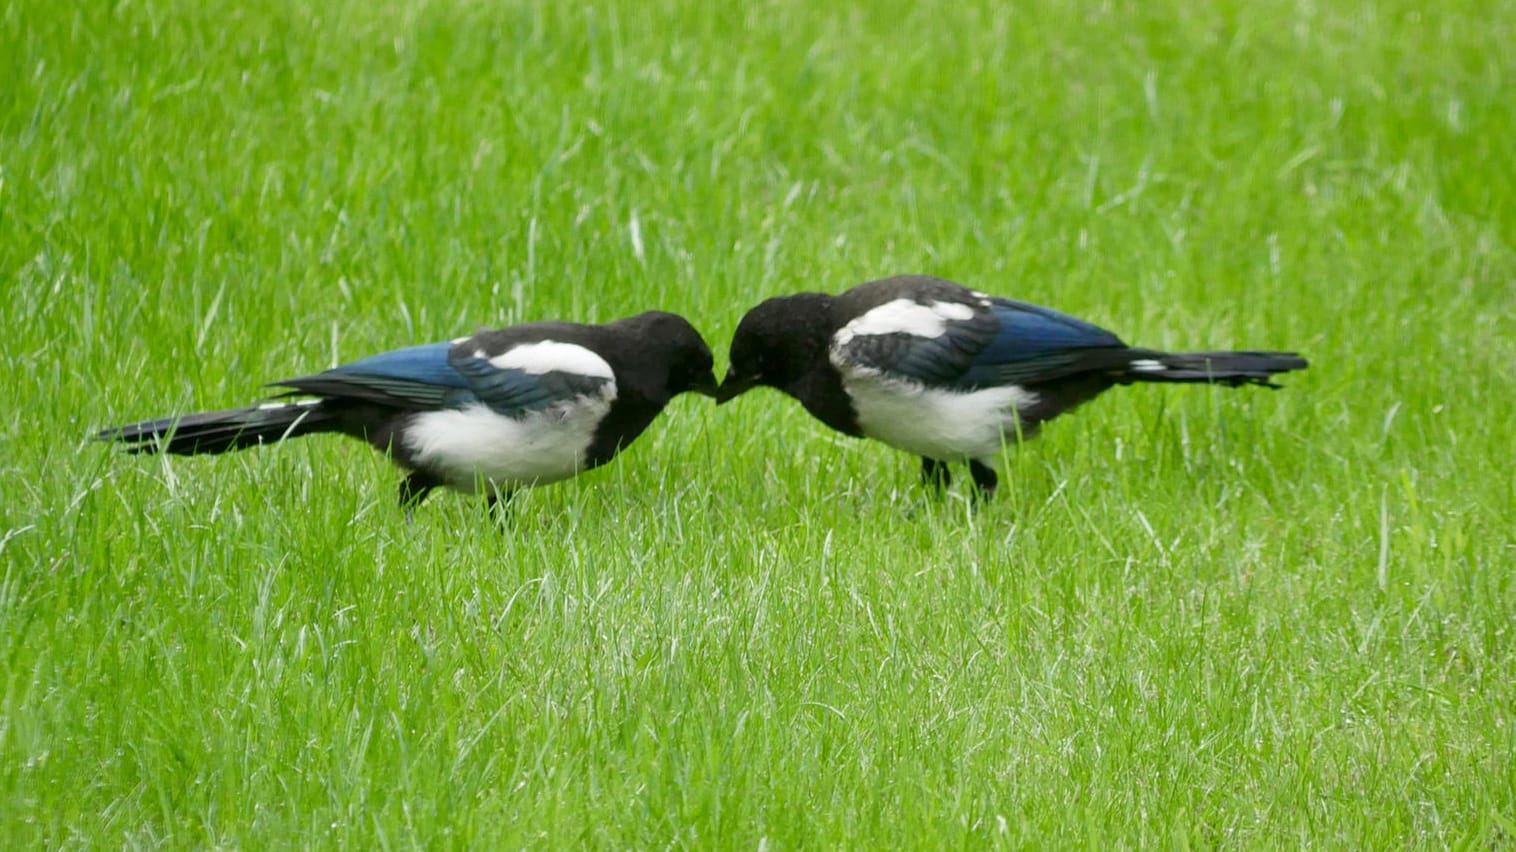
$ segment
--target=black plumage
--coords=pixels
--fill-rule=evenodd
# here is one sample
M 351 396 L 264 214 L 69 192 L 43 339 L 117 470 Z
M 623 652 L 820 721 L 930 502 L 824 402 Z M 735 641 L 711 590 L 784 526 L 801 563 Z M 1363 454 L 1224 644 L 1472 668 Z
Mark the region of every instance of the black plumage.
M 675 395 L 688 391 L 715 393 L 711 352 L 697 331 L 680 315 L 652 312 L 599 325 L 564 322 L 536 322 L 483 332 L 453 341 L 414 346 L 377 355 L 317 373 L 272 383 L 290 395 L 310 398 L 148 420 L 101 430 L 97 439 L 125 443 L 133 453 L 214 454 L 311 434 L 333 432 L 363 439 L 408 471 L 399 496 L 407 508 L 419 503 L 432 488 L 444 486 L 471 493 L 483 487 L 493 505 L 514 489 L 563 479 L 606 462 L 637 438 Z
M 948 484 L 947 462 L 967 462 L 982 497 L 993 493 L 998 478 L 992 464 L 1005 444 L 1035 436 L 1046 422 L 1090 400 L 1113 386 L 1141 382 L 1198 383 L 1275 387 L 1273 375 L 1307 367 L 1306 361 L 1293 352 L 1256 351 L 1171 353 L 1128 346 L 1110 331 L 1048 308 L 982 293 L 952 282 L 928 276 L 901 276 L 862 284 L 840 294 L 801 293 L 769 299 L 749 311 L 741 321 L 731 346 L 731 366 L 716 399 L 722 403 L 757 385 L 783 390 L 831 428 L 856 437 L 871 437 L 922 456 L 922 478 L 934 487 Z

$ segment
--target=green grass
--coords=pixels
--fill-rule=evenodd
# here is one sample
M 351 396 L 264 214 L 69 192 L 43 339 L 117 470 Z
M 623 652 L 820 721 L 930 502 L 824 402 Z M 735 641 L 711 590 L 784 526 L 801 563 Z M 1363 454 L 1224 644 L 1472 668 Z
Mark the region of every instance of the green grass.
M 1516 478 L 1508 468 L 1516 440 L 1515 7 L 1508 1 L 941 4 L 564 2 L 0 2 L 0 382 L 0 835 L 6 846 L 825 848 L 1136 845 L 1504 848 L 1516 839 Z M 256 398 L 261 383 L 390 348 L 531 318 L 605 320 L 657 306 L 685 313 L 721 352 L 742 312 L 763 297 L 915 270 L 1076 312 L 1146 346 L 1300 348 L 1314 363 L 1280 392 L 1145 387 L 1113 391 L 1010 457 L 998 502 L 974 514 L 962 493 L 927 501 L 905 454 L 833 436 L 775 393 L 721 407 L 684 397 L 614 464 L 526 497 L 503 535 L 465 498 L 436 498 L 406 527 L 391 501 L 397 473 L 358 443 L 325 437 L 214 459 L 129 458 L 87 440 L 95 426 Z

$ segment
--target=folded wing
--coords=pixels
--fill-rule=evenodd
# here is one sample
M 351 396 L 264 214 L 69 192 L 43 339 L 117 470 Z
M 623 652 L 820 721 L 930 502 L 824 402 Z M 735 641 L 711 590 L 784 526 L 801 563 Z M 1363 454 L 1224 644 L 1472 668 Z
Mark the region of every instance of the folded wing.
M 898 300 L 871 310 L 846 325 L 833 339 L 832 360 L 838 367 L 873 371 L 885 377 L 945 389 L 966 391 L 990 387 L 1033 384 L 1092 370 L 1109 369 L 1124 363 L 1128 347 L 1110 331 L 1050 309 L 1002 298 L 976 297 L 958 301 L 930 301 Z

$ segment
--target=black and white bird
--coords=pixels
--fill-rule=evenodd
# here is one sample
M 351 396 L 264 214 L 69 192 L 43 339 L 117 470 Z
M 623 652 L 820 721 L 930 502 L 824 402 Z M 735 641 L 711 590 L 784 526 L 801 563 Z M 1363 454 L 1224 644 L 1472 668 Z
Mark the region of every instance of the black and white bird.
M 536 321 L 443 342 L 398 349 L 310 375 L 271 383 L 308 398 L 164 418 L 109 428 L 97 433 L 100 440 L 126 442 L 133 453 L 214 454 L 316 433 L 335 432 L 363 439 L 408 471 L 400 487 L 400 502 L 409 511 L 437 486 L 472 494 L 484 489 L 492 511 L 519 488 L 562 480 L 607 462 L 640 435 L 673 397 L 688 390 L 713 396 L 716 388 L 711 351 L 698 332 L 681 315 L 650 312 L 600 325 Z
M 935 277 L 912 275 L 867 282 L 838 295 L 803 293 L 767 299 L 743 316 L 732 343 L 730 368 L 716 398 L 720 404 L 758 385 L 776 388 L 795 398 L 825 425 L 851 436 L 872 438 L 922 457 L 922 479 L 938 489 L 949 484 L 948 462 L 967 462 L 980 497 L 991 496 L 999 480 L 992 464 L 1006 445 L 1037 434 L 1043 423 L 1094 398 L 1114 385 L 1138 382 L 1208 383 L 1276 387 L 1269 377 L 1308 366 L 1296 353 L 1259 351 L 1171 353 L 1130 347 L 1109 331 L 1051 309 L 994 296 Z

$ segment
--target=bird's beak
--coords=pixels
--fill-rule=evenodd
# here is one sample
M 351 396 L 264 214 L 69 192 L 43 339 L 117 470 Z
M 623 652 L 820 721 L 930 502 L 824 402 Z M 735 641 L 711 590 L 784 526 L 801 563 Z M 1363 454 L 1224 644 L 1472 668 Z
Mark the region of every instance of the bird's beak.
M 757 385 L 760 380 L 755 376 L 740 376 L 730 367 L 724 380 L 714 396 L 716 404 L 720 405 L 734 398 Z
M 719 393 L 718 383 L 713 373 L 706 373 L 700 377 L 690 389 L 694 392 L 710 397 L 717 397 Z

